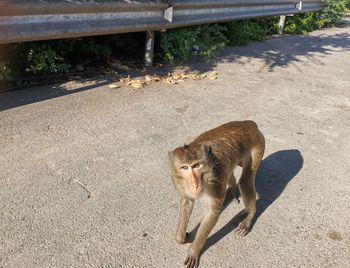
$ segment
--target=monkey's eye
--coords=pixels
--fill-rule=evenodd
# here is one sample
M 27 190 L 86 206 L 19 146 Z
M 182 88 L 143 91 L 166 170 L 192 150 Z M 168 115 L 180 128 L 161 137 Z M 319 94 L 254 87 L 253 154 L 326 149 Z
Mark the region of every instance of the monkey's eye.
M 188 170 L 188 166 L 181 166 L 180 169 L 187 170 Z
M 200 167 L 200 165 L 201 164 L 197 163 L 191 166 L 193 167 L 191 168 L 196 169 Z

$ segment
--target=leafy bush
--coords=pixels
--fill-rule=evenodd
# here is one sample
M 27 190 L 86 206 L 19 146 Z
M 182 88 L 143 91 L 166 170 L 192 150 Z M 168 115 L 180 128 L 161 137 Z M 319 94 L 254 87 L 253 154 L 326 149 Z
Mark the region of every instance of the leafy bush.
M 346 8 L 349 9 L 350 9 L 350 0 L 346 0 L 345 3 Z
M 293 16 L 287 18 L 286 23 L 285 32 L 295 34 L 306 33 L 323 27 L 327 27 L 332 26 L 340 22 L 344 16 L 346 8 L 345 7 L 345 1 L 341 0 L 327 0 L 323 1 L 328 5 L 324 10 L 318 12 L 314 12 L 298 15 Z
M 346 1 L 342 0 L 324 0 L 324 2 L 328 5 L 324 11 L 319 12 L 320 20 L 324 21 L 322 27 L 326 27 L 333 26 L 336 24 L 341 22 L 345 14 L 346 10 Z
M 92 38 L 77 38 L 75 39 L 56 40 L 25 43 L 19 44 L 13 49 L 19 53 L 12 53 L 19 55 L 19 59 L 23 60 L 27 64 L 24 66 L 25 71 L 33 74 L 44 75 L 49 74 L 64 73 L 68 71 L 74 63 L 78 63 L 83 58 L 91 60 L 98 60 L 107 58 L 111 53 L 111 49 L 108 45 L 100 44 Z
M 57 51 L 53 49 L 51 49 L 50 45 L 46 44 L 32 44 L 26 53 L 27 59 L 27 66 L 25 70 L 34 74 L 49 74 L 62 73 L 68 71 L 70 65 L 64 62 L 63 57 L 59 55 Z
M 160 34 L 160 45 L 163 56 L 164 59 L 169 62 L 176 61 L 183 61 L 192 56 L 200 56 L 209 57 L 213 55 L 214 51 L 228 44 L 233 45 L 245 45 L 251 41 L 261 41 L 265 39 L 267 35 L 277 32 L 278 26 L 277 27 L 278 20 L 277 16 L 272 18 L 257 19 L 237 21 L 218 25 L 218 24 L 195 26 L 184 28 L 169 30 L 166 32 Z M 200 49 L 192 49 L 197 47 Z
M 182 61 L 187 60 L 190 56 L 197 55 L 201 55 L 205 57 L 210 57 L 216 49 L 223 47 L 227 43 L 227 39 L 223 33 L 226 29 L 225 27 L 217 24 L 209 25 L 194 26 L 185 28 L 173 29 L 166 32 L 160 34 L 160 45 L 164 59 L 169 62 L 176 60 L 177 61 Z
M 121 58 L 132 55 L 143 55 L 142 51 L 144 46 L 140 39 L 144 40 L 144 34 L 134 34 L 114 35 L 80 38 L 57 40 L 44 41 L 21 43 L 6 47 L 6 53 L 0 53 L 0 61 L 11 61 L 12 68 L 18 76 L 24 73 L 28 73 L 36 75 L 59 74 L 65 73 L 71 69 L 75 64 L 84 64 L 95 67 L 96 66 L 107 64 L 109 58 L 114 54 Z M 140 44 L 142 44 L 142 48 L 140 51 Z
M 160 39 L 160 45 L 163 57 L 167 61 L 183 61 L 195 54 L 193 50 L 193 45 L 198 45 L 203 49 L 199 54 L 207 57 L 212 55 L 215 50 L 227 44 L 232 45 L 245 45 L 252 41 L 261 41 L 265 40 L 267 36 L 278 32 L 278 25 L 279 17 L 274 17 L 236 21 L 218 25 L 193 26 L 193 27 L 171 30 L 161 34 Z M 322 11 L 296 15 L 287 18 L 285 29 L 286 33 L 296 34 L 305 33 L 324 27 L 335 25 L 341 21 L 345 13 L 345 0 L 323 0 L 327 5 L 326 9 Z
M 279 17 L 269 17 L 271 18 L 254 19 L 237 21 L 231 22 L 226 24 L 226 29 L 225 34 L 229 41 L 229 45 L 245 45 L 252 41 L 261 41 L 265 40 L 268 35 L 274 34 L 278 32 L 278 23 Z
M 0 81 L 5 80 L 9 80 L 11 77 L 11 69 L 6 66 L 8 65 L 4 62 L 0 62 Z

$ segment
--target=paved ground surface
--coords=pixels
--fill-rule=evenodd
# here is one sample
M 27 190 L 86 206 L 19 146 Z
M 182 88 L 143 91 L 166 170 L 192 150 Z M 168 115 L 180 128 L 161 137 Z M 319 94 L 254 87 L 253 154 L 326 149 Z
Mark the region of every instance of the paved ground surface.
M 252 119 L 258 123 L 267 140 L 266 154 L 255 183 L 262 199 L 258 201 L 258 213 L 252 230 L 245 238 L 235 237 L 233 230 L 237 225 L 235 216 L 242 210 L 243 204 L 232 203 L 226 208 L 208 241 L 201 259 L 201 267 L 350 267 L 350 77 L 350 23 L 341 27 L 315 32 L 308 36 L 289 36 L 239 48 L 227 48 L 219 53 L 217 61 L 192 65 L 192 69 L 217 70 L 220 74 L 218 80 L 187 81 L 177 85 L 155 84 L 140 90 L 132 90 L 128 88 L 111 89 L 104 83 L 75 83 L 4 93 L 0 97 L 0 267 L 182 267 L 188 245 L 180 246 L 175 243 L 174 236 L 177 213 L 177 196 L 170 181 L 167 163 L 167 151 L 190 140 L 203 131 L 231 120 Z M 195 227 L 201 218 L 205 205 L 202 201 L 197 204 L 190 225 L 190 230 Z

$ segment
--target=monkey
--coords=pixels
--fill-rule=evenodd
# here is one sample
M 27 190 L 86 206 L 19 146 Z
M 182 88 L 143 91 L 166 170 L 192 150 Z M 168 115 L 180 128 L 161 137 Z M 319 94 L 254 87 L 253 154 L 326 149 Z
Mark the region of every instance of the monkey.
M 255 177 L 265 150 L 265 138 L 254 121 L 232 121 L 203 133 L 193 140 L 190 144 L 179 147 L 169 152 L 169 157 L 172 182 L 180 198 L 179 207 L 179 216 L 176 230 L 175 241 L 181 245 L 190 241 L 186 231 L 195 200 L 202 196 L 207 196 L 208 208 L 201 222 L 193 241 L 188 250 L 184 265 L 188 268 L 198 267 L 200 254 L 207 238 L 218 219 L 224 203 L 225 197 L 236 188 L 236 179 L 234 175 L 234 169 L 237 165 L 242 167 L 242 173 L 238 182 L 238 186 L 244 205 L 245 218 L 241 221 L 235 231 L 238 235 L 245 236 L 250 230 L 252 220 L 256 212 L 256 202 Z

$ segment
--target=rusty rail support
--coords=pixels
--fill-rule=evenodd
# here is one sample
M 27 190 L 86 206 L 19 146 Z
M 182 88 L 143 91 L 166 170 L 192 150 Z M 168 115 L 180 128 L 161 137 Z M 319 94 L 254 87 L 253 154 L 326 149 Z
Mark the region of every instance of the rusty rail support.
M 149 30 L 147 31 L 146 32 L 146 37 L 145 54 L 145 59 L 144 57 L 145 64 L 147 67 L 151 67 L 153 65 L 154 47 L 155 32 L 150 30 Z

